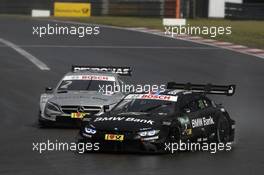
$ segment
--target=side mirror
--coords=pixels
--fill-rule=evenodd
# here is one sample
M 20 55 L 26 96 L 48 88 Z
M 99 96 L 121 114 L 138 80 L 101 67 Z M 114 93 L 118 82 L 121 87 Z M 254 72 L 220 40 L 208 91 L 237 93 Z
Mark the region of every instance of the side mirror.
M 103 107 L 103 111 L 106 112 L 108 112 L 110 110 L 110 106 L 108 105 L 104 105 Z
M 52 87 L 46 87 L 45 90 L 46 93 L 50 93 L 53 89 Z

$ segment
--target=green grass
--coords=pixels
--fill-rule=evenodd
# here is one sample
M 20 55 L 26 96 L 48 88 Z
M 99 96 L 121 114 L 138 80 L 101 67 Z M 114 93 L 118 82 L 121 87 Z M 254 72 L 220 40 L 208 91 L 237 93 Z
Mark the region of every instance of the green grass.
M 232 34 L 230 35 L 218 35 L 216 38 L 217 40 L 230 42 L 238 44 L 247 45 L 245 46 L 260 48 L 264 49 L 264 21 L 248 21 L 220 20 L 200 19 L 196 20 L 192 20 L 188 21 L 191 25 L 200 26 L 204 25 L 207 26 L 231 26 L 232 28 Z
M 232 27 L 232 35 L 220 35 L 211 39 L 216 39 L 220 41 L 224 41 L 244 45 L 251 47 L 261 48 L 264 49 L 264 21 L 234 21 L 222 19 L 191 19 L 186 22 L 192 26 L 221 26 L 225 27 L 230 26 Z M 127 17 L 91 17 L 89 18 L 58 18 L 64 20 L 71 20 L 84 22 L 89 23 L 98 24 L 102 24 L 115 26 L 128 27 L 145 27 L 153 29 L 159 29 L 164 30 L 162 23 L 162 18 L 149 18 Z M 201 35 L 202 37 L 207 38 L 212 38 L 206 35 Z
M 84 22 L 96 24 L 102 24 L 115 26 L 128 27 L 147 27 L 151 28 L 160 29 L 162 28 L 162 19 L 156 18 L 151 18 L 127 17 L 92 17 L 88 18 L 84 17 L 80 18 L 67 18 L 59 17 L 61 18 L 56 18 L 58 19 L 67 20 Z

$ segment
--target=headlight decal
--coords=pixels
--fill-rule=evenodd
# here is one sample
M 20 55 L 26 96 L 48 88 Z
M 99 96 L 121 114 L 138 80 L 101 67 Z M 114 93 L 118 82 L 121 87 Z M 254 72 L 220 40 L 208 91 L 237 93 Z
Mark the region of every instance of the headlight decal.
M 145 137 L 157 135 L 158 134 L 160 130 L 150 130 L 148 131 L 141 131 L 137 133 L 142 137 Z
M 85 127 L 84 132 L 85 130 L 85 133 L 91 134 L 95 134 L 96 132 L 96 130 L 92 128 L 88 127 Z
M 48 101 L 45 108 L 49 110 L 57 112 L 61 112 L 59 106 L 53 103 L 49 102 Z

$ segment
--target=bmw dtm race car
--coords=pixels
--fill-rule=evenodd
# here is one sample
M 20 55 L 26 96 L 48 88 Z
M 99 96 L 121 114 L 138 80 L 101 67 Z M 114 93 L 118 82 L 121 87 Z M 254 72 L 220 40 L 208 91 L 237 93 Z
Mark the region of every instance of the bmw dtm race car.
M 83 117 L 83 116 L 96 114 L 102 111 L 104 104 L 112 107 L 124 97 L 124 93 L 114 91 L 112 94 L 110 90 L 105 94 L 104 87 L 115 87 L 123 83 L 119 75 L 131 75 L 131 69 L 128 67 L 109 67 L 87 66 L 73 66 L 72 71 L 68 73 L 62 78 L 54 89 L 50 88 L 46 88 L 46 92 L 40 95 L 40 102 L 39 123 L 41 126 L 45 126 L 56 123 L 64 124 L 69 123 L 79 123 Z
M 87 118 L 83 118 L 83 122 L 78 137 L 78 143 L 100 143 L 100 150 L 105 151 L 132 151 L 160 152 L 164 152 L 164 145 L 169 142 L 198 142 L 231 143 L 234 141 L 235 125 L 235 121 L 231 119 L 228 113 L 222 105 L 215 104 L 212 100 L 207 97 L 207 94 L 214 94 L 232 96 L 235 91 L 235 85 L 224 86 L 214 85 L 184 84 L 178 84 L 172 82 L 168 84 L 167 88 L 164 92 L 155 94 L 133 93 L 127 95 L 111 110 L 99 116 L 94 116 Z

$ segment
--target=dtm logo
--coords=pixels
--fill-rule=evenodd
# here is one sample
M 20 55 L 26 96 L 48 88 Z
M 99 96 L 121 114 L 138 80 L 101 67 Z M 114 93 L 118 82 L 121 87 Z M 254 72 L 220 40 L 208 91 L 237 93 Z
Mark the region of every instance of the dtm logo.
M 148 124 L 153 125 L 154 121 L 150 120 L 143 119 L 139 119 L 131 117 L 125 118 L 127 117 L 98 117 L 93 121 L 95 122 L 110 121 L 118 121 L 133 122 L 140 123 L 144 123 Z
M 191 120 L 192 124 L 192 128 L 201 127 L 211 125 L 215 124 L 214 123 L 213 119 L 211 116 L 208 118 L 204 118 L 206 117 L 194 119 Z

